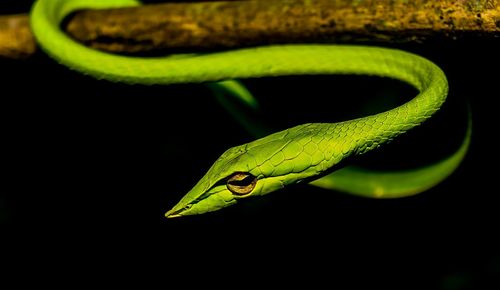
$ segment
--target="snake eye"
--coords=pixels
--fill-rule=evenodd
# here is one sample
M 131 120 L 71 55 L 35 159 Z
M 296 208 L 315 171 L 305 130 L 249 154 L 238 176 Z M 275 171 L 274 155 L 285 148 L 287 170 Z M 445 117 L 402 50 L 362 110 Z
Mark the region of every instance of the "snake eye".
M 256 177 L 248 173 L 244 172 L 236 172 L 227 179 L 226 185 L 229 190 L 234 194 L 239 196 L 243 196 L 248 194 L 252 192 L 255 187 L 257 181 Z

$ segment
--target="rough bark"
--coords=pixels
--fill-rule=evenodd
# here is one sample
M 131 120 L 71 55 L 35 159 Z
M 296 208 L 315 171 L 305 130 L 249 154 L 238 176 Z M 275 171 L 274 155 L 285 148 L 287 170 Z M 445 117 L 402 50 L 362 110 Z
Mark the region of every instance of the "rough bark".
M 132 8 L 77 12 L 67 23 L 65 29 L 73 37 L 89 46 L 108 51 L 126 53 L 149 53 L 156 51 L 196 51 L 275 43 L 320 42 L 327 43 L 348 42 L 352 43 L 373 42 L 408 42 L 467 37 L 500 38 L 500 11 L 499 0 L 465 0 L 459 1 L 411 0 L 254 0 L 252 1 L 240 1 L 156 4 Z M 0 56 L 26 56 L 34 51 L 33 39 L 29 35 L 28 23 L 24 16 L 13 16 L 0 19 Z
M 27 15 L 11 15 L 9 16 L 0 16 L 0 57 L 7 58 L 22 59 L 31 56 L 36 50 L 36 45 L 29 26 L 29 19 Z

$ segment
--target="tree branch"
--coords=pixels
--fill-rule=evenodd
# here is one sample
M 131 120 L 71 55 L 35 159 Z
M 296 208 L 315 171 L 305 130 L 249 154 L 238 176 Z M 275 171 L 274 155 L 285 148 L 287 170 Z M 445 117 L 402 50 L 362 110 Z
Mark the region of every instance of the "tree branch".
M 160 51 L 201 51 L 263 44 L 318 42 L 322 43 L 405 42 L 421 42 L 430 39 L 444 39 L 470 36 L 486 38 L 500 38 L 500 13 L 499 0 L 453 1 L 416 0 L 410 1 L 398 0 L 254 0 L 242 1 L 156 4 L 132 8 L 104 10 L 92 10 L 77 12 L 67 23 L 65 29 L 73 37 L 91 47 L 113 52 L 130 53 L 148 53 Z M 26 16 L 12 16 L 0 18 L 0 56 L 9 57 L 24 57 L 34 52 L 34 43 L 28 32 Z
M 4 58 L 23 59 L 33 55 L 36 50 L 36 45 L 29 24 L 29 19 L 27 15 L 11 15 L 9 16 L 0 16 L 0 57 Z

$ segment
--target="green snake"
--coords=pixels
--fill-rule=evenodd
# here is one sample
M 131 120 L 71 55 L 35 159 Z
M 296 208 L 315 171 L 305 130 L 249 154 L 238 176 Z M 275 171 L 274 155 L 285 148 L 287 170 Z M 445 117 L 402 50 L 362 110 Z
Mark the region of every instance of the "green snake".
M 71 39 L 59 27 L 62 20 L 69 14 L 79 9 L 98 9 L 141 5 L 135 0 L 37 0 L 31 11 L 31 25 L 37 41 L 46 53 L 65 66 L 96 78 L 115 82 L 149 84 L 209 83 L 244 99 L 247 92 L 239 83 L 231 81 L 237 79 L 291 75 L 320 75 L 334 74 L 367 75 L 392 78 L 407 83 L 418 90 L 418 95 L 403 105 L 378 114 L 336 123 L 308 123 L 274 133 L 246 144 L 233 147 L 224 152 L 201 179 L 173 208 L 166 213 L 167 218 L 199 214 L 218 210 L 234 204 L 241 199 L 268 194 L 292 184 L 307 182 L 325 187 L 342 186 L 342 182 L 335 182 L 326 175 L 336 171 L 349 157 L 363 154 L 386 143 L 429 118 L 441 107 L 447 96 L 448 86 L 446 76 L 440 68 L 425 58 L 403 51 L 378 47 L 323 44 L 278 45 L 246 48 L 212 53 L 173 55 L 162 57 L 136 57 L 115 55 L 89 48 Z M 434 167 L 434 174 L 414 182 L 424 184 L 396 190 L 392 193 L 382 187 L 374 188 L 367 195 L 378 197 L 395 197 L 408 195 L 438 182 L 455 169 L 466 151 L 462 145 L 460 153 Z M 363 195 L 366 188 L 357 189 L 353 178 L 369 179 L 368 175 L 358 172 L 343 171 L 344 177 L 338 175 L 338 180 L 348 180 L 344 187 L 353 186 L 352 192 Z M 388 183 L 396 183 L 401 176 L 395 175 Z M 430 175 L 422 172 L 423 177 Z

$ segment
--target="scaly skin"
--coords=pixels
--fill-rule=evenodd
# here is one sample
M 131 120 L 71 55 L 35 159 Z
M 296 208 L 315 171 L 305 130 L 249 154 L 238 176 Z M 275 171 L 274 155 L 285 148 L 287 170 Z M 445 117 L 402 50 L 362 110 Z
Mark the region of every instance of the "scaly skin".
M 437 111 L 445 100 L 448 88 L 446 77 L 438 67 L 428 60 L 413 54 L 397 50 L 373 47 L 334 45 L 283 45 L 249 48 L 209 54 L 146 58 L 112 55 L 85 47 L 73 41 L 59 29 L 59 24 L 66 15 L 78 9 L 117 7 L 137 5 L 136 1 L 124 0 L 40 0 L 35 3 L 31 14 L 32 28 L 38 42 L 45 51 L 63 65 L 100 79 L 117 82 L 151 84 L 196 83 L 246 78 L 289 75 L 340 74 L 359 74 L 393 78 L 412 85 L 420 92 L 414 99 L 396 108 L 379 114 L 338 123 L 317 123 L 305 124 L 279 132 L 243 145 L 230 148 L 216 161 L 203 178 L 166 214 L 167 218 L 211 212 L 236 203 L 238 199 L 259 195 L 264 195 L 294 183 L 313 180 L 335 170 L 338 164 L 350 156 L 362 154 L 380 146 L 421 123 Z M 239 171 L 254 178 L 254 189 L 243 195 L 234 193 L 229 188 L 228 179 Z

